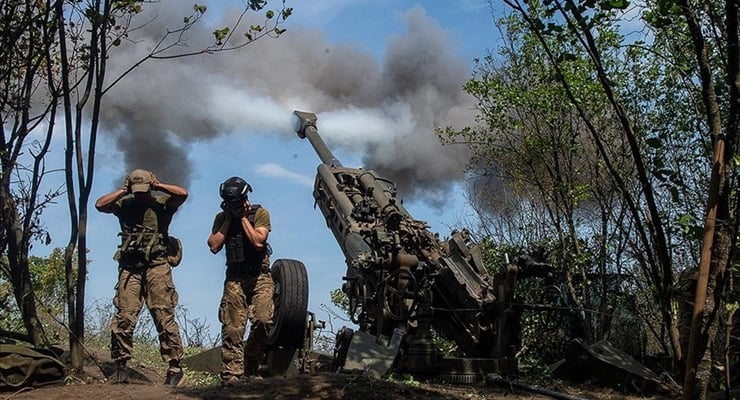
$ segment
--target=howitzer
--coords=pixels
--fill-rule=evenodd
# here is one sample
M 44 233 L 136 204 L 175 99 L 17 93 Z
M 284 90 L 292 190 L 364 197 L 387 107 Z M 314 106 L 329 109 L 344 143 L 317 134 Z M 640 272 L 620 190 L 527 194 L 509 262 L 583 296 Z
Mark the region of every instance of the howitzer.
M 520 344 L 520 311 L 512 306 L 513 284 L 519 268 L 509 264 L 491 276 L 485 268 L 480 250 L 466 230 L 453 230 L 448 240 L 440 240 L 426 222 L 414 219 L 396 196 L 396 185 L 373 170 L 345 167 L 336 158 L 318 134 L 316 114 L 294 110 L 293 127 L 299 137 L 308 139 L 321 160 L 318 166 L 313 193 L 316 202 L 345 257 L 346 269 L 342 291 L 348 296 L 350 317 L 359 328 L 358 332 L 374 337 L 376 343 L 390 343 L 403 334 L 393 361 L 394 371 L 418 374 L 434 374 L 466 379 L 482 378 L 489 372 L 508 374 L 516 371 L 515 354 Z M 343 329 L 337 336 L 335 363 L 340 368 L 352 353 L 350 346 L 354 330 L 349 334 Z M 458 347 L 460 358 L 441 357 L 432 340 L 434 333 L 453 341 Z

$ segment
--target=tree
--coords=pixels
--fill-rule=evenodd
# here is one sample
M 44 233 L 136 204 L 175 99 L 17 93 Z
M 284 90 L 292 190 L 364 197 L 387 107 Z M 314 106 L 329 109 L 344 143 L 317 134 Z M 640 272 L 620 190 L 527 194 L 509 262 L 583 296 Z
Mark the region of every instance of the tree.
M 552 102 L 540 92 L 524 103 L 540 110 L 554 110 L 561 118 L 576 119 L 592 147 L 580 147 L 595 156 L 592 160 L 583 159 L 593 173 L 601 174 L 604 186 L 618 192 L 615 213 L 601 212 L 619 232 L 617 247 L 624 260 L 639 267 L 669 336 L 669 351 L 679 363 L 687 363 L 685 395 L 705 394 L 709 380 L 709 362 L 701 362 L 703 372 L 697 375 L 691 359 L 709 361 L 708 344 L 713 343 L 726 285 L 728 263 L 732 260 L 737 219 L 733 170 L 725 163 L 736 156 L 738 62 L 737 43 L 738 31 L 736 2 L 704 2 L 651 2 L 629 11 L 627 1 L 579 2 L 568 0 L 529 1 L 505 0 L 523 34 L 531 38 L 527 45 L 537 46 L 541 62 L 521 63 L 533 79 L 520 95 L 527 93 L 545 80 L 562 88 L 560 98 L 567 106 Z M 490 137 L 501 132 L 501 119 L 511 117 L 512 109 L 521 109 L 521 102 L 509 107 L 507 92 L 482 79 L 472 81 L 467 88 L 479 96 L 479 107 L 497 113 L 482 113 L 483 131 L 468 130 L 461 133 L 472 146 L 481 146 L 482 152 L 501 142 L 484 137 L 487 129 Z M 701 258 L 690 345 L 686 346 L 686 332 L 681 332 L 674 310 L 677 300 L 674 288 L 676 271 L 689 268 Z M 546 126 L 552 114 L 530 114 L 514 119 L 524 136 L 531 135 L 533 122 Z M 589 202 L 608 212 L 608 197 L 596 197 L 596 185 L 586 185 Z M 535 175 L 531 169 L 529 175 L 515 176 L 518 182 L 556 175 Z M 567 150 L 567 143 L 551 141 L 544 147 L 547 151 L 555 146 Z M 623 35 L 626 23 L 643 25 Z M 554 200 L 565 207 L 570 199 L 562 196 Z M 698 377 L 700 389 L 696 394 L 691 380 Z M 703 186 L 710 174 L 712 178 L 709 189 Z M 575 190 L 569 194 L 571 200 L 582 192 Z M 708 203 L 706 215 L 701 213 L 703 203 Z M 550 161 L 540 166 L 564 165 Z M 557 185 L 552 185 L 548 192 L 556 193 Z M 578 65 L 585 70 L 573 74 Z M 545 74 L 538 70 L 545 63 Z M 594 108 L 594 101 L 604 105 Z M 696 251 L 703 240 L 701 253 Z M 694 51 L 686 56 L 687 47 Z M 703 191 L 703 199 L 695 194 Z
M 712 170 L 709 185 L 701 253 L 686 361 L 686 369 L 684 379 L 684 394 L 686 399 L 706 398 L 711 375 L 712 354 L 708 351 L 717 334 L 718 316 L 723 309 L 724 292 L 728 282 L 732 282 L 727 273 L 737 238 L 738 216 L 737 209 L 740 205 L 733 201 L 737 191 L 734 172 L 728 163 L 738 156 L 738 127 L 740 115 L 740 28 L 737 2 L 731 1 L 696 4 L 683 0 L 672 6 L 658 1 L 654 6 L 654 12 L 647 14 L 649 23 L 659 33 L 675 35 L 678 30 L 691 46 L 695 60 L 694 77 L 700 86 L 701 114 L 705 118 L 713 151 L 711 163 Z
M 48 342 L 57 343 L 67 338 L 69 327 L 66 321 L 66 291 L 64 253 L 63 248 L 54 248 L 47 257 L 29 256 L 29 269 L 37 303 L 40 311 L 39 318 L 43 326 L 45 338 Z M 78 268 L 75 264 L 71 274 L 76 278 Z
M 242 13 L 236 17 L 232 25 L 214 30 L 212 44 L 200 49 L 187 49 L 185 33 L 202 20 L 207 7 L 195 4 L 180 26 L 166 31 L 156 45 L 117 76 L 107 77 L 109 55 L 121 44 L 136 45 L 135 32 L 153 21 L 134 21 L 151 2 L 142 0 L 32 1 L 3 1 L 3 19 L 7 28 L 1 35 L 3 42 L 2 93 L 3 131 L 0 200 L 2 204 L 3 239 L 0 243 L 9 255 L 8 270 L 27 330 L 34 344 L 41 342 L 41 329 L 37 319 L 27 263 L 28 251 L 33 240 L 42 234 L 39 219 L 43 206 L 61 194 L 61 190 L 52 191 L 39 199 L 38 192 L 42 178 L 46 172 L 44 160 L 55 125 L 56 113 L 60 105 L 66 141 L 65 162 L 65 185 L 70 217 L 70 235 L 65 251 L 66 292 L 69 316 L 71 361 L 74 370 L 82 371 L 82 343 L 84 339 L 84 302 L 87 258 L 86 251 L 87 210 L 94 174 L 96 141 L 104 95 L 138 66 L 149 60 L 182 57 L 238 50 L 262 38 L 277 37 L 284 32 L 282 25 L 292 12 L 283 0 L 277 10 L 269 10 L 267 0 L 251 0 L 244 3 Z M 31 152 L 33 164 L 26 184 L 11 179 L 27 169 L 19 168 L 19 155 L 26 149 L 34 149 L 28 143 L 31 133 L 46 127 L 46 136 L 35 145 L 40 149 Z M 262 12 L 263 24 L 253 24 L 245 28 L 247 14 Z M 14 127 L 8 136 L 6 126 Z
M 41 324 L 38 319 L 34 292 L 29 269 L 29 253 L 32 243 L 39 240 L 48 243 L 50 239 L 41 224 L 40 216 L 44 208 L 63 193 L 60 188 L 41 193 L 42 181 L 49 173 L 44 160 L 49 148 L 57 106 L 53 87 L 54 67 L 51 56 L 57 43 L 54 28 L 54 14 L 47 2 L 13 0 L 3 2 L 0 11 L 4 29 L 0 37 L 1 45 L 0 56 L 4 62 L 0 66 L 0 111 L 2 119 L 2 140 L 0 144 L 0 220 L 2 227 L 0 234 L 0 251 L 8 257 L 1 270 L 12 285 L 15 301 L 19 308 L 26 334 L 23 339 L 39 346 L 43 341 Z
M 451 139 L 464 142 L 470 147 L 472 156 L 470 167 L 472 198 L 487 221 L 515 221 L 487 231 L 499 234 L 497 241 L 507 240 L 502 232 L 513 231 L 517 234 L 501 244 L 525 247 L 556 267 L 561 285 L 536 286 L 528 289 L 531 302 L 568 306 L 582 311 L 548 318 L 537 332 L 556 328 L 554 321 L 590 343 L 609 337 L 613 341 L 617 338 L 612 328 L 613 310 L 632 306 L 631 296 L 624 294 L 628 284 L 634 285 L 635 271 L 630 267 L 631 227 L 622 216 L 628 213 L 627 203 L 621 201 L 616 187 L 610 184 L 598 155 L 597 145 L 557 78 L 561 74 L 572 84 L 582 112 L 600 132 L 602 145 L 608 152 L 612 163 L 627 178 L 634 170 L 625 141 L 620 139 L 617 127 L 611 119 L 607 101 L 589 69 L 588 59 L 572 44 L 548 38 L 548 45 L 559 54 L 569 54 L 558 72 L 547 60 L 547 54 L 523 21 L 513 16 L 501 20 L 505 46 L 499 48 L 498 58 L 491 55 L 479 61 L 475 76 L 465 86 L 465 90 L 478 99 L 480 127 L 452 133 Z M 607 26 L 599 31 L 600 46 L 614 46 L 618 37 L 613 28 Z M 540 309 L 530 321 L 542 320 L 545 312 Z M 551 298 L 542 298 L 543 294 L 552 294 Z
M 69 327 L 66 323 L 66 288 L 64 270 L 64 252 L 62 248 L 54 248 L 48 257 L 30 256 L 28 260 L 30 278 L 38 313 L 38 319 L 40 323 L 45 343 L 54 344 L 66 340 Z M 0 322 L 3 328 L 3 334 L 15 338 L 22 339 L 22 335 L 18 335 L 15 331 L 23 326 L 23 320 L 20 309 L 9 295 L 12 291 L 12 284 L 3 277 L 0 281 L 0 310 L 2 310 L 3 318 Z M 6 327 L 12 330 L 5 331 Z
M 167 32 L 159 43 L 145 56 L 134 63 L 119 76 L 106 80 L 108 54 L 125 39 L 129 39 L 134 32 L 132 21 L 146 2 L 133 0 L 126 1 L 96 0 L 80 5 L 72 1 L 66 9 L 60 2 L 57 6 L 59 15 L 71 15 L 59 21 L 59 34 L 61 46 L 61 76 L 67 144 L 65 161 L 66 183 L 71 223 L 70 239 L 66 249 L 66 271 L 69 278 L 75 249 L 86 249 L 87 210 L 94 172 L 96 143 L 103 97 L 113 86 L 146 60 L 182 57 L 239 49 L 263 37 L 278 36 L 285 31 L 280 26 L 293 11 L 282 2 L 282 8 L 277 11 L 269 10 L 265 12 L 266 25 L 251 25 L 244 34 L 244 41 L 239 41 L 233 35 L 247 12 L 260 12 L 267 6 L 267 0 L 250 0 L 232 27 L 227 27 L 213 31 L 214 43 L 203 49 L 185 52 L 179 51 L 185 40 L 183 34 L 199 21 L 206 11 L 206 6 L 194 5 L 191 14 L 183 19 L 183 25 L 177 29 Z M 72 332 L 70 343 L 73 369 L 82 370 L 82 351 L 81 344 L 84 340 L 84 308 L 86 252 L 79 251 L 77 263 L 81 267 L 76 282 L 68 278 L 68 298 L 70 321 Z M 90 124 L 88 132 L 83 132 L 83 120 Z M 76 187 L 80 194 L 75 197 Z M 91 101 L 91 109 L 86 109 Z

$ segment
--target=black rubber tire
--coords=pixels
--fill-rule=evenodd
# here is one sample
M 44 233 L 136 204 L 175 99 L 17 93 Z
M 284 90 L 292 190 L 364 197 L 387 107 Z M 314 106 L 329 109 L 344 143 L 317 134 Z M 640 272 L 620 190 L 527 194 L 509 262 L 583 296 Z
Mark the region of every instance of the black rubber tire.
M 308 314 L 308 299 L 309 291 L 307 270 L 302 262 L 290 259 L 276 259 L 271 268 L 272 277 L 275 284 L 273 322 L 267 340 L 267 345 L 271 347 L 282 347 L 303 348 Z

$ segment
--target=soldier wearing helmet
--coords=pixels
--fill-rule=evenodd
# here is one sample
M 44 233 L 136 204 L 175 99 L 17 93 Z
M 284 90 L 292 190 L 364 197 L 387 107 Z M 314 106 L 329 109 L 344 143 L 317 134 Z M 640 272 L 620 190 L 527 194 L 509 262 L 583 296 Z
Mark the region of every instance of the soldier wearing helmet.
M 271 228 L 269 212 L 263 206 L 251 204 L 247 195 L 252 191 L 251 186 L 241 177 L 230 177 L 220 185 L 219 192 L 222 199 L 221 210 L 216 216 L 207 243 L 212 253 L 217 254 L 222 248 L 226 248 L 226 273 L 223 294 L 219 309 L 219 319 L 222 324 L 222 347 L 221 351 L 222 365 L 221 379 L 224 386 L 230 386 L 243 377 L 258 376 L 260 364 L 264 357 L 264 347 L 273 314 L 273 294 L 274 286 L 271 274 L 269 257 L 271 252 L 267 239 Z M 245 349 L 242 344 L 248 319 L 250 323 L 250 331 Z
M 188 191 L 180 186 L 160 182 L 152 171 L 136 169 L 127 176 L 122 187 L 99 198 L 95 204 L 97 211 L 114 214 L 119 219 L 121 242 L 114 258 L 118 263 L 119 274 L 114 299 L 115 312 L 111 324 L 111 355 L 117 366 L 117 378 L 119 382 L 127 382 L 127 362 L 131 357 L 134 333 L 139 314 L 145 301 L 157 329 L 160 341 L 160 352 L 163 360 L 169 364 L 164 383 L 179 387 L 185 377 L 179 361 L 183 358 L 183 347 L 178 324 L 175 317 L 175 309 L 179 298 L 172 277 L 172 266 L 169 260 L 167 242 L 169 235 L 168 231 L 173 215 L 188 197 Z

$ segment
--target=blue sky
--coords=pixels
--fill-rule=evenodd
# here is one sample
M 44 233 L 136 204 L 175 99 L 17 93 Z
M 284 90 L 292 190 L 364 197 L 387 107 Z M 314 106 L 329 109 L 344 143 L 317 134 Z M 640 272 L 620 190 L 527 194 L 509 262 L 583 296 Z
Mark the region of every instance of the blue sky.
M 312 197 L 313 180 L 319 159 L 307 140 L 300 140 L 290 128 L 290 114 L 296 109 L 318 113 L 318 131 L 345 166 L 374 168 L 397 183 L 407 209 L 417 219 L 428 221 L 433 231 L 447 237 L 451 228 L 472 217 L 461 192 L 462 171 L 466 158 L 463 149 L 441 148 L 434 139 L 434 126 L 471 124 L 472 102 L 458 89 L 471 75 L 473 59 L 496 47 L 497 34 L 487 1 L 326 0 L 296 3 L 284 36 L 227 56 L 152 63 L 131 75 L 107 97 L 105 133 L 101 134 L 91 202 L 119 186 L 127 172 L 136 167 L 152 169 L 162 181 L 184 185 L 191 195 L 175 217 L 169 231 L 182 239 L 185 248 L 183 263 L 173 271 L 181 302 L 188 310 L 190 318 L 199 318 L 210 323 L 214 338 L 220 328 L 217 317 L 225 267 L 223 254 L 212 255 L 205 244 L 215 215 L 219 210 L 218 184 L 230 176 L 242 176 L 255 188 L 250 200 L 270 209 L 273 229 L 269 239 L 274 251 L 273 258 L 300 259 L 308 268 L 310 288 L 309 308 L 321 319 L 331 319 L 321 306 L 329 303 L 329 291 L 341 287 L 345 265 L 343 256 Z M 118 242 L 116 218 L 91 209 L 89 228 L 89 278 L 87 288 L 88 306 L 96 301 L 110 302 L 117 275 L 116 265 L 112 258 Z M 66 207 L 63 201 L 45 214 L 54 241 L 48 246 L 35 245 L 34 253 L 42 255 L 66 243 L 68 233 Z M 209 1 L 209 21 L 220 21 L 227 2 Z M 64 144 L 59 140 L 52 151 L 61 156 Z M 332 318 L 334 331 L 347 322 Z M 158 10 L 166 21 L 168 10 Z M 131 59 L 131 52 L 118 59 Z M 141 46 L 129 50 L 141 53 Z

